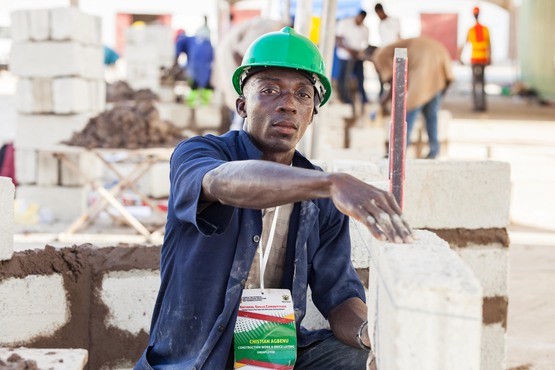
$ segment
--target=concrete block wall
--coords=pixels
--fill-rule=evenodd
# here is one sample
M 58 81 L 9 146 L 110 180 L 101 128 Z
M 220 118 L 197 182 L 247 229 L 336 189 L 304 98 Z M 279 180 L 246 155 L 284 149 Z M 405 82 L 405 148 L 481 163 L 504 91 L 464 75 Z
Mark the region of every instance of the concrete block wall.
M 480 369 L 480 362 L 482 326 L 482 294 L 480 284 L 473 273 L 449 247 L 447 243 L 432 233 L 424 231 L 416 231 L 416 243 L 408 245 L 382 243 L 373 240 L 368 246 L 370 250 L 370 271 L 367 303 L 369 308 L 369 332 L 374 342 L 378 368 L 383 369 L 420 369 L 424 370 L 443 369 Z M 367 236 L 362 239 L 367 241 L 372 239 Z
M 83 179 L 73 173 L 46 149 L 59 145 L 65 140 L 69 140 L 74 132 L 82 130 L 90 118 L 105 109 L 106 95 L 100 17 L 84 13 L 75 7 L 57 7 L 53 8 L 26 10 L 17 10 L 11 13 L 13 42 L 9 69 L 19 77 L 16 92 L 16 108 L 18 112 L 14 143 L 15 151 L 16 173 L 22 187 L 17 192 L 17 197 L 49 209 L 58 220 L 70 220 L 84 211 L 88 190 Z M 91 160 L 78 153 L 73 158 L 85 171 L 96 168 Z
M 15 187 L 11 178 L 4 177 L 0 177 L 0 261 L 10 259 L 13 252 L 14 219 L 14 199 Z
M 105 91 L 96 87 L 100 81 L 104 84 L 103 48 L 101 42 L 101 25 L 99 17 L 84 13 L 73 7 L 45 9 L 18 10 L 11 13 L 13 45 L 11 49 L 10 70 L 19 77 L 16 93 L 17 108 L 19 112 L 27 114 L 51 113 L 58 114 L 68 114 L 86 112 L 98 112 L 104 109 Z
M 9 261 L 0 261 L 0 296 L 10 298 L 0 308 L 0 325 L 2 332 L 0 347 L 55 348 L 82 348 L 89 350 L 89 362 L 85 368 L 91 370 L 130 369 L 146 347 L 152 311 L 159 286 L 159 264 L 160 248 L 140 246 L 100 248 L 88 245 L 57 249 L 50 247 L 15 253 Z
M 449 243 L 451 247 L 471 269 L 477 277 L 483 289 L 483 334 L 481 358 L 481 370 L 504 370 L 506 361 L 506 328 L 508 308 L 508 290 L 507 292 L 509 242 L 507 228 L 509 221 L 510 197 L 510 167 L 507 163 L 491 161 L 449 161 L 407 160 L 404 193 L 404 215 L 413 228 L 430 230 Z M 370 165 L 366 171 L 359 161 L 336 161 L 328 162 L 328 168 L 344 171 L 371 183 L 375 181 L 381 184 L 388 179 L 388 160 L 382 160 L 375 163 L 380 172 Z
M 155 92 L 159 91 L 161 87 L 161 67 L 169 68 L 173 65 L 175 57 L 175 52 L 171 28 L 163 25 L 146 25 L 148 26 L 132 27 L 128 28 L 125 32 L 126 45 L 125 46 L 124 56 L 126 61 L 126 79 L 133 89 L 139 89 L 148 88 Z

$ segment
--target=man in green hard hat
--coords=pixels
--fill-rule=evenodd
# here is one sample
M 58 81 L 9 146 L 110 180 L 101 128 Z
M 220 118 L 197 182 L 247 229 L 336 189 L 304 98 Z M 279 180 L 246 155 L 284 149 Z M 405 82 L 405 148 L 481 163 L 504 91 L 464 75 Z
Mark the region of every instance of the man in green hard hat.
M 309 40 L 287 26 L 280 31 L 265 34 L 253 42 L 233 76 L 233 83 L 239 95 L 236 105 L 238 113 L 246 119 L 243 129 L 218 136 L 209 135 L 190 138 L 177 146 L 170 161 L 171 187 L 165 236 L 161 252 L 161 284 L 152 319 L 149 344 L 134 369 L 230 369 L 234 368 L 327 369 L 365 369 L 368 359 L 372 358 L 366 321 L 367 315 L 364 288 L 352 265 L 349 229 L 349 216 L 365 224 L 376 238 L 400 243 L 413 241 L 412 231 L 402 218 L 398 205 L 391 195 L 344 173 L 325 173 L 294 149 L 318 110 L 330 98 L 331 90 L 319 49 Z M 315 306 L 329 322 L 330 329 L 309 330 L 301 325 L 307 310 L 309 288 Z

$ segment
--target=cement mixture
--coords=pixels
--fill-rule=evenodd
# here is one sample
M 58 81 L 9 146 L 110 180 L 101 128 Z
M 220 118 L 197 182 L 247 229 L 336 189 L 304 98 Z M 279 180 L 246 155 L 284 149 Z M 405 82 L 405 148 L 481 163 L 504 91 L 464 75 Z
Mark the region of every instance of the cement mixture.
M 84 129 L 73 134 L 70 140 L 62 142 L 64 145 L 79 146 L 89 149 L 95 148 L 134 149 L 153 147 L 174 147 L 177 143 L 186 138 L 182 131 L 172 123 L 161 119 L 153 100 L 139 100 L 135 102 L 119 103 L 111 109 L 103 112 L 95 117 L 91 118 Z
M 109 103 L 113 103 L 129 101 L 154 100 L 158 100 L 158 96 L 152 90 L 148 89 L 144 89 L 134 90 L 127 82 L 123 81 L 117 81 L 111 84 L 107 84 L 106 89 L 106 101 Z

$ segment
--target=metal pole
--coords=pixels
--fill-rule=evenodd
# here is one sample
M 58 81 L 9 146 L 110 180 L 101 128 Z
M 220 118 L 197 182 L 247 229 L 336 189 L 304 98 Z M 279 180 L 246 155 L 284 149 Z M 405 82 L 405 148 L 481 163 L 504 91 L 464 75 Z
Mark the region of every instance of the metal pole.
M 297 4 L 295 15 L 295 20 L 294 27 L 297 33 L 309 37 L 310 31 L 311 17 L 313 0 L 299 0 Z
M 397 201 L 401 209 L 403 208 L 403 185 L 405 173 L 405 160 L 407 135 L 406 114 L 407 67 L 408 65 L 407 48 L 396 48 L 394 52 L 392 88 L 392 110 L 391 114 L 392 120 L 390 129 L 389 152 L 389 168 L 390 190 Z
M 330 81 L 332 80 L 331 76 L 333 59 L 333 53 L 335 42 L 335 30 L 336 20 L 337 0 L 323 0 L 322 18 L 321 20 L 320 27 L 319 46 L 323 56 L 326 69 L 326 74 Z M 318 150 L 318 145 L 319 117 L 326 110 L 325 106 L 319 109 L 319 115 L 314 117 L 316 118 L 311 126 L 312 130 L 311 145 L 310 152 L 313 158 L 315 158 L 319 155 Z

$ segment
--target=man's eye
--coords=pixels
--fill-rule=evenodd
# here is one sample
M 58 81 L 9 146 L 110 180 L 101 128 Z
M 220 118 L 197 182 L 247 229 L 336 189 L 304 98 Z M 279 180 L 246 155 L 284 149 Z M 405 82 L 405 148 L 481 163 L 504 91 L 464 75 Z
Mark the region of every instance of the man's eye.
M 312 97 L 313 96 L 309 93 L 304 92 L 300 92 L 299 95 L 303 98 L 311 99 Z
M 277 90 L 273 88 L 265 88 L 260 91 L 265 94 L 270 94 L 277 93 Z

